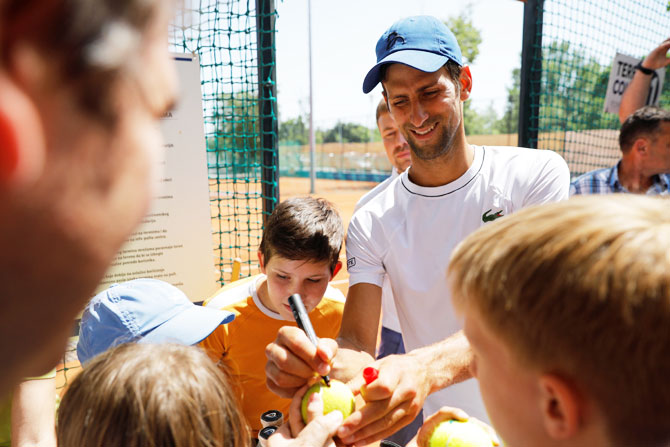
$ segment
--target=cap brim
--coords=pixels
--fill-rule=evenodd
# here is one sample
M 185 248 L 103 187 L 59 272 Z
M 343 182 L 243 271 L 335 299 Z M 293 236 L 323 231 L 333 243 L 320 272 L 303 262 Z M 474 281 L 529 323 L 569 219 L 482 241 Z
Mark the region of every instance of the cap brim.
M 390 54 L 380 61 L 369 71 L 364 80 L 363 87 L 363 92 L 368 93 L 373 90 L 376 85 L 381 82 L 380 75 L 381 66 L 393 63 L 402 63 L 418 70 L 431 73 L 436 71 L 448 61 L 449 57 L 425 51 L 415 50 L 402 50 Z
M 143 336 L 138 342 L 143 343 L 177 343 L 185 345 L 193 345 L 198 343 L 211 334 L 219 325 L 231 322 L 236 317 L 233 313 L 222 310 L 193 305 Z

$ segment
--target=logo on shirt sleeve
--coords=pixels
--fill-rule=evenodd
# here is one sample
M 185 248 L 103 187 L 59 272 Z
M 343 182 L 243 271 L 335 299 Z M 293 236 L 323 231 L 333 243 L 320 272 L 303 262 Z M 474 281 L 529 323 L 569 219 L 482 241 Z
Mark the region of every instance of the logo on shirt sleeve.
M 355 266 L 356 265 L 356 261 L 355 257 L 354 257 L 347 259 L 347 269 L 349 269 Z

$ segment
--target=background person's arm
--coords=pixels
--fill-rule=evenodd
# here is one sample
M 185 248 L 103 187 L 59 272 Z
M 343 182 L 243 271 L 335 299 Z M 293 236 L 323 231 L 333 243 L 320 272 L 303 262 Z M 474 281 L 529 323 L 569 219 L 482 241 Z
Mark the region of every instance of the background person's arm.
M 13 392 L 11 421 L 12 439 L 12 447 L 56 447 L 55 424 L 55 377 L 26 380 L 18 385 Z
M 637 110 L 645 105 L 646 100 L 650 84 L 652 79 L 652 75 L 643 74 L 640 70 L 636 70 L 632 79 L 623 94 L 619 110 L 619 117 L 621 124 L 629 116 Z M 670 60 L 666 55 L 670 47 L 670 37 L 649 53 L 649 54 L 642 62 L 642 66 L 649 69 L 654 70 L 664 67 L 670 64 Z

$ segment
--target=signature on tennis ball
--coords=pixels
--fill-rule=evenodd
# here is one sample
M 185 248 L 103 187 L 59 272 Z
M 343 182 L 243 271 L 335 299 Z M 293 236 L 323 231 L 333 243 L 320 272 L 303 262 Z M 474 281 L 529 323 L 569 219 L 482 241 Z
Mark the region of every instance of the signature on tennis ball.
M 355 403 L 353 394 L 349 388 L 343 383 L 334 379 L 330 379 L 330 388 L 321 380 L 310 387 L 302 398 L 301 407 L 302 420 L 307 424 L 307 407 L 310 396 L 314 393 L 319 393 L 323 402 L 323 415 L 327 414 L 334 410 L 338 410 L 342 413 L 344 418 L 348 417 L 355 409 Z
M 494 444 L 488 433 L 476 423 L 451 419 L 440 423 L 435 429 L 429 440 L 429 447 L 490 447 Z

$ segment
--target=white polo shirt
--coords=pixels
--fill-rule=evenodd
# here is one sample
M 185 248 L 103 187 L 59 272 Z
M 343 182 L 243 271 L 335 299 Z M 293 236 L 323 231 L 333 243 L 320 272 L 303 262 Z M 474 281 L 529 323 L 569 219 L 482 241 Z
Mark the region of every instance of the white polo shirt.
M 399 333 L 401 332 L 400 325 L 395 307 L 391 286 L 387 276 L 385 276 L 382 288 L 382 326 Z M 356 204 L 354 209 L 354 213 L 366 204 L 382 191 L 399 175 L 397 170 L 394 167 L 390 176 L 365 194 L 361 198 Z
M 385 274 L 389 277 L 406 349 L 410 351 L 443 340 L 462 328 L 462 323 L 454 313 L 446 280 L 446 272 L 452 249 L 469 234 L 489 221 L 512 213 L 524 207 L 568 198 L 570 176 L 567 164 L 559 155 L 551 151 L 509 147 L 472 146 L 474 150 L 474 162 L 462 176 L 449 184 L 437 187 L 421 187 L 410 182 L 407 170 L 355 213 L 349 225 L 346 245 L 350 286 L 360 283 L 369 283 L 382 287 Z M 475 380 L 469 380 L 430 395 L 424 404 L 425 415 L 431 415 L 443 405 L 455 406 L 480 419 L 488 421 Z

